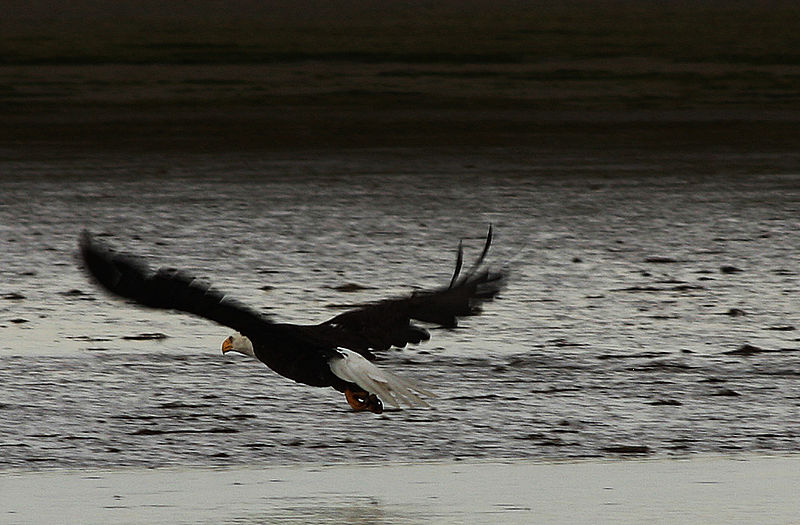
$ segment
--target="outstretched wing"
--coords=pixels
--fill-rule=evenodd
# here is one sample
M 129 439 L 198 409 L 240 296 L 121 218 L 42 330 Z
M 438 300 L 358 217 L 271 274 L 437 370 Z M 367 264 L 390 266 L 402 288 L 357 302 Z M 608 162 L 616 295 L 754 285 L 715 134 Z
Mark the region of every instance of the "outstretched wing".
M 80 255 L 86 269 L 92 278 L 105 289 L 115 295 L 148 307 L 160 309 L 173 309 L 196 315 L 229 327 L 244 334 L 253 334 L 275 325 L 263 315 L 243 305 L 225 297 L 223 293 L 211 288 L 209 284 L 180 271 L 163 268 L 154 273 L 142 260 L 116 253 L 84 231 L 80 240 Z
M 492 240 L 492 230 L 490 226 L 485 245 L 480 256 L 469 270 L 462 275 L 463 249 L 460 243 L 458 249 L 456 267 L 449 286 L 437 289 L 417 292 L 404 298 L 389 299 L 359 307 L 341 314 L 319 325 L 308 327 L 316 335 L 334 346 L 344 347 L 358 352 L 367 357 L 373 357 L 371 351 L 385 350 L 392 346 L 403 347 L 410 342 L 414 344 L 430 339 L 428 331 L 413 324 L 412 319 L 449 328 L 456 328 L 459 317 L 477 315 L 483 302 L 490 301 L 499 293 L 505 283 L 506 275 L 504 271 L 493 271 L 482 266 Z

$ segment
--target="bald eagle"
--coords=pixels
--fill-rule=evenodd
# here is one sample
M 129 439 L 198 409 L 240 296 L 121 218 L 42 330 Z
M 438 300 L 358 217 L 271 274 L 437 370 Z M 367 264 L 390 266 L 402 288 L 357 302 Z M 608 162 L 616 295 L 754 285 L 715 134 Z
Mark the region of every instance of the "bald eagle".
M 222 353 L 238 352 L 258 359 L 280 375 L 310 386 L 331 387 L 343 393 L 353 410 L 382 413 L 384 401 L 398 408 L 403 404 L 409 406 L 430 406 L 423 398 L 436 396 L 414 382 L 391 373 L 375 365 L 373 352 L 419 343 L 430 338 L 429 331 L 411 322 L 415 320 L 449 328 L 455 328 L 459 317 L 479 314 L 481 302 L 493 300 L 503 286 L 506 276 L 505 271 L 491 271 L 482 264 L 492 242 L 492 230 L 490 226 L 482 253 L 469 270 L 462 274 L 463 250 L 459 242 L 455 270 L 448 286 L 430 290 L 415 291 L 408 296 L 359 305 L 320 324 L 302 325 L 276 322 L 269 317 L 230 298 L 204 282 L 178 270 L 165 268 L 153 272 L 140 258 L 117 253 L 86 231 L 82 233 L 79 243 L 80 258 L 91 279 L 112 294 L 150 308 L 178 310 L 208 319 L 237 331 L 222 342 Z

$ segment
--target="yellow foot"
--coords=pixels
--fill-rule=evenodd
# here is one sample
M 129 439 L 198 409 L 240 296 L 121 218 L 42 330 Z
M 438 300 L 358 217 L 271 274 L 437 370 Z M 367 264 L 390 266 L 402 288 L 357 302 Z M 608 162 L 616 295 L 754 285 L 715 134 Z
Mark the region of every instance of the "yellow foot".
M 345 395 L 348 402 L 353 409 L 358 412 L 367 410 L 377 414 L 383 413 L 383 405 L 379 398 L 374 394 L 370 394 L 364 391 L 355 391 L 348 388 L 345 391 Z

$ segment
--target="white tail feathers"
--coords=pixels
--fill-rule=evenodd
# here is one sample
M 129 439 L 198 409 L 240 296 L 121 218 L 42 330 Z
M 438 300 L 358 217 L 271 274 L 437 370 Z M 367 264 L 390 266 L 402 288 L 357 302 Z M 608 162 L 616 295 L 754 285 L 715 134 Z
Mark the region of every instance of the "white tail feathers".
M 400 377 L 378 367 L 359 354 L 348 349 L 337 348 L 338 355 L 331 358 L 328 362 L 332 371 L 337 377 L 357 385 L 370 393 L 377 395 L 383 402 L 399 408 L 403 404 L 409 407 L 421 406 L 426 407 L 431 406 L 419 396 L 436 397 L 433 393 L 428 391 L 409 380 Z

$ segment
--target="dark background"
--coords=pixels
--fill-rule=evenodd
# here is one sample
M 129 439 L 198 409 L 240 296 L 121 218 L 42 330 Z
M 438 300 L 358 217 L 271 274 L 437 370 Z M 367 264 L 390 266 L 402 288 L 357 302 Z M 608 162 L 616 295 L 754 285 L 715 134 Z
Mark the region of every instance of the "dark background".
M 3 1 L 0 31 L 0 146 L 13 150 L 48 147 L 206 151 L 415 146 L 429 147 L 628 148 L 795 151 L 800 143 L 800 5 L 790 1 L 691 2 L 621 1 L 524 2 L 483 0 L 427 2 L 310 1 L 197 1 L 187 2 L 133 1 Z

